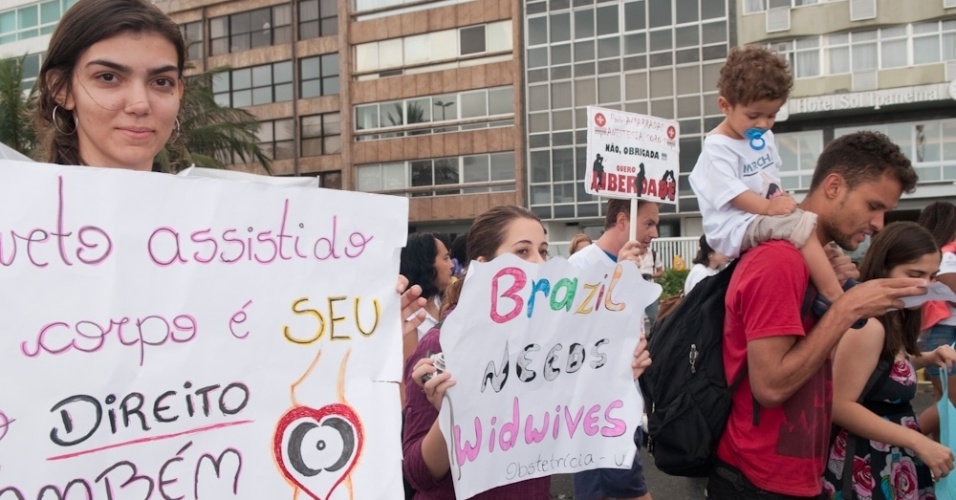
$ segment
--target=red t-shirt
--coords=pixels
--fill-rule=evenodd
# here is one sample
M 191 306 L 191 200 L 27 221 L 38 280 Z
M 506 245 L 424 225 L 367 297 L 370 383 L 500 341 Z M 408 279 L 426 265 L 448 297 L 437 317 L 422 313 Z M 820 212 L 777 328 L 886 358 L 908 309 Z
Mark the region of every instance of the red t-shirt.
M 754 426 L 752 393 L 749 377 L 745 375 L 735 392 L 727 428 L 718 446 L 718 458 L 737 468 L 757 487 L 775 493 L 796 496 L 820 495 L 831 422 L 832 385 L 831 368 L 829 358 L 805 385 L 780 406 L 773 408 L 760 407 L 758 425 Z M 753 340 L 782 335 L 804 336 L 813 328 L 815 317 L 800 317 L 809 277 L 809 271 L 800 252 L 790 242 L 772 241 L 761 245 L 745 253 L 738 264 L 730 283 L 725 302 L 726 307 L 724 349 L 725 370 L 729 384 L 745 368 L 747 343 Z

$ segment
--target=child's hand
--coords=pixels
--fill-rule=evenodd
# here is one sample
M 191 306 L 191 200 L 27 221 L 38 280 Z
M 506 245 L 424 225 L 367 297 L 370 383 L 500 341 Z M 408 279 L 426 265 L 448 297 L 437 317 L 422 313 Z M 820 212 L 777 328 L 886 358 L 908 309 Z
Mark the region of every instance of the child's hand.
M 787 215 L 793 213 L 796 209 L 796 203 L 793 197 L 787 195 L 779 196 L 769 201 L 771 202 L 768 211 L 768 215 L 774 216 L 777 215 Z

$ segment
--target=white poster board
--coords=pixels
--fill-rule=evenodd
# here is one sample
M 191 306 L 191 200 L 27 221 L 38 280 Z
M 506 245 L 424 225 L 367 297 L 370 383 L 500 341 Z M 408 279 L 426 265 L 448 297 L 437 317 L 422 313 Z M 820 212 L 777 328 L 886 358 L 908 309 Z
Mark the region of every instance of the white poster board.
M 395 291 L 400 248 L 406 240 L 407 199 L 398 197 L 95 168 L 0 162 L 0 298 L 3 329 L 0 337 L 0 499 L 305 499 L 402 499 L 399 381 L 401 367 L 400 298 Z
M 488 263 L 472 262 L 457 308 L 447 317 L 442 328 L 440 340 L 447 367 L 457 383 L 448 392 L 439 419 L 450 452 L 451 472 L 458 498 L 464 499 L 491 488 L 529 479 L 596 468 L 630 468 L 636 449 L 632 438 L 643 414 L 643 402 L 633 380 L 631 364 L 641 329 L 644 309 L 660 294 L 660 286 L 643 280 L 637 265 L 604 262 L 580 271 L 560 256 L 542 264 L 530 264 L 508 253 Z
M 677 121 L 604 108 L 589 106 L 588 111 L 587 145 L 587 159 L 585 179 L 585 190 L 590 194 L 616 198 L 637 199 L 661 203 L 675 204 L 677 199 L 679 167 L 679 125 Z

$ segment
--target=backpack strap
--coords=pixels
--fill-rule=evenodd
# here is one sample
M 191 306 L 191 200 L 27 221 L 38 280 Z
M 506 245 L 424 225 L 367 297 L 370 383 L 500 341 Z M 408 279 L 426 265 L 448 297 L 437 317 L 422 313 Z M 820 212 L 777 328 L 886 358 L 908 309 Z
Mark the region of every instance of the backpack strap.
M 853 488 L 853 458 L 859 437 L 848 432 L 845 453 L 846 451 L 842 475 L 842 498 L 845 500 L 851 500 L 856 498 Z M 889 377 L 887 377 L 892 367 L 892 361 L 881 358 L 875 369 L 868 379 L 864 388 L 860 395 L 857 399 L 857 403 L 861 404 L 868 398 L 879 390 L 885 383 Z M 839 428 L 834 425 L 831 431 L 831 435 L 834 440 Z

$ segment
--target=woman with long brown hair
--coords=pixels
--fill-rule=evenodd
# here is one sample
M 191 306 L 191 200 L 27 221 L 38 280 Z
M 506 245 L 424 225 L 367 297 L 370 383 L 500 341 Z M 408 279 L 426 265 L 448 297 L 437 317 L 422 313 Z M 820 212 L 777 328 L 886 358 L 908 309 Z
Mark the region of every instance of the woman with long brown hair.
M 910 402 L 917 392 L 915 369 L 932 365 L 952 365 L 956 358 L 956 351 L 946 344 L 930 352 L 920 352 L 917 345 L 921 317 L 919 308 L 889 311 L 881 317 L 869 320 L 863 329 L 846 331 L 836 349 L 833 360 L 833 422 L 836 427 L 824 476 L 824 487 L 828 498 L 927 498 L 933 498 L 933 479 L 947 475 L 954 468 L 953 452 L 923 434 Z M 914 222 L 898 222 L 887 226 L 874 237 L 860 268 L 861 280 L 906 277 L 934 280 L 940 265 L 940 251 L 931 233 Z

